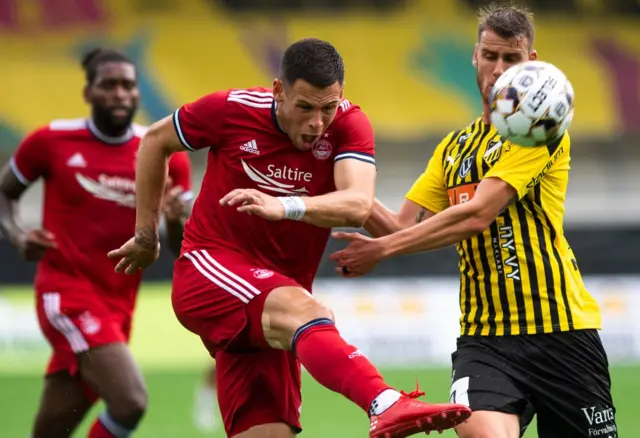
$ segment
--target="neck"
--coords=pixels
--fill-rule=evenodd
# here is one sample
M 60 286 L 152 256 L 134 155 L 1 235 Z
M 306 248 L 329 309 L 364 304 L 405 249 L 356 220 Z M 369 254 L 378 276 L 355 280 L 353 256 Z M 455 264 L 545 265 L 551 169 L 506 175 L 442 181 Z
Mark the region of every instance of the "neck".
M 130 129 L 130 126 L 120 127 L 115 127 L 100 119 L 92 115 L 91 121 L 96 129 L 105 136 L 108 137 L 118 138 L 126 135 Z
M 100 123 L 97 119 L 92 116 L 88 121 L 88 130 L 97 138 L 104 143 L 113 144 L 120 144 L 128 142 L 133 136 L 133 131 L 130 125 L 121 129 L 119 128 L 115 129 L 112 127 L 104 124 L 104 122 Z
M 490 114 L 491 114 L 490 110 L 489 103 L 483 100 L 482 109 L 482 118 L 483 122 L 487 125 L 491 125 L 491 119 Z
M 277 103 L 274 103 L 275 107 L 275 116 L 279 129 L 285 133 L 287 132 L 287 125 L 285 117 L 282 115 L 282 111 Z

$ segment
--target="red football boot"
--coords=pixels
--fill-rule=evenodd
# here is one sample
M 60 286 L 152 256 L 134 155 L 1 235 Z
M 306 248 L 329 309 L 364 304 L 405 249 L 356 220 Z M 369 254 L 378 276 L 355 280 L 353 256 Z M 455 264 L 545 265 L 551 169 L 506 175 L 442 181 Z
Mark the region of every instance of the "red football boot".
M 444 430 L 450 429 L 467 420 L 471 414 L 471 410 L 466 406 L 458 404 L 429 404 L 415 399 L 426 394 L 417 389 L 408 394 L 402 391 L 402 397 L 396 401 L 393 405 L 381 414 L 370 418 L 370 438 L 404 438 L 423 432 L 428 434 L 432 431 L 442 432 Z

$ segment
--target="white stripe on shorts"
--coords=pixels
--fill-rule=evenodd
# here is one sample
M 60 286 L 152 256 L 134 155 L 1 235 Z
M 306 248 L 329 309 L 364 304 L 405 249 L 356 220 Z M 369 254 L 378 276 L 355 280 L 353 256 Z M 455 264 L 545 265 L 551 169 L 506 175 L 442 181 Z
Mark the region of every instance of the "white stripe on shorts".
M 47 292 L 42 295 L 44 310 L 47 318 L 53 327 L 63 334 L 69 343 L 74 353 L 79 353 L 89 350 L 89 346 L 82 333 L 75 325 L 69 317 L 61 313 L 60 302 L 60 293 L 56 292 Z
M 200 273 L 217 286 L 239 299 L 246 304 L 262 292 L 249 283 L 223 266 L 204 250 L 197 250 L 185 254 L 185 257 L 189 259 Z

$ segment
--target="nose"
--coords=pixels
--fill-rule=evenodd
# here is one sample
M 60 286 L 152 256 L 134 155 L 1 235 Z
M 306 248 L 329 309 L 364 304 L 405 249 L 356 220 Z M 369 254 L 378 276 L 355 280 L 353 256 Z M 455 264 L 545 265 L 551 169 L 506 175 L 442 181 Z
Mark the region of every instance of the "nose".
M 114 97 L 119 101 L 123 101 L 127 99 L 128 97 L 128 93 L 125 87 L 123 86 L 116 86 L 114 90 Z
M 321 112 L 316 112 L 312 117 L 309 122 L 309 126 L 315 134 L 322 132 L 324 128 L 324 124 Z
M 496 62 L 494 69 L 493 74 L 496 79 L 501 76 L 504 72 L 506 68 L 506 64 L 500 59 Z

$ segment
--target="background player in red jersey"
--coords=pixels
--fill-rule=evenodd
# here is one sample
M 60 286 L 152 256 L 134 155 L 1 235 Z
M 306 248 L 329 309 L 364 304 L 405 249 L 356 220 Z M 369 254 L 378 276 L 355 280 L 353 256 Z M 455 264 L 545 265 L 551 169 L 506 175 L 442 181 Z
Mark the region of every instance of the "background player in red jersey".
M 85 99 L 91 106 L 91 118 L 55 121 L 27 136 L 0 175 L 0 225 L 5 235 L 28 261 L 39 261 L 35 284 L 38 319 L 42 330 L 53 349 L 46 376 L 44 390 L 33 431 L 33 438 L 70 436 L 98 397 L 106 401 L 107 409 L 94 424 L 89 434 L 92 438 L 127 437 L 144 415 L 147 399 L 144 381 L 127 348 L 140 275 L 125 277 L 113 274 L 114 262 L 106 257 L 106 251 L 117 242 L 125 242 L 135 228 L 135 161 L 140 139 L 146 129 L 132 123 L 139 99 L 135 66 L 120 52 L 96 50 L 87 55 L 82 63 L 86 73 Z M 29 184 L 42 177 L 45 187 L 43 224 L 41 229 L 26 231 L 19 225 L 15 205 Z M 174 185 L 190 190 L 190 166 L 187 154 L 177 154 L 171 158 L 169 173 Z
M 132 274 L 150 265 L 158 255 L 158 223 L 165 180 L 167 158 L 176 151 L 209 148 L 208 164 L 201 190 L 186 224 L 182 252 L 174 267 L 173 308 L 184 327 L 199 335 L 216 360 L 220 406 L 228 436 L 290 438 L 300 431 L 300 363 L 323 385 L 349 398 L 371 416 L 370 433 L 372 437 L 406 437 L 422 431 L 449 429 L 470 416 L 468 408 L 455 404 L 431 405 L 415 400 L 419 393 L 406 396 L 392 389 L 363 354 L 342 339 L 333 323 L 333 313 L 310 295 L 312 283 L 332 226 L 362 226 L 372 209 L 375 179 L 374 138 L 369 120 L 359 108 L 343 98 L 344 65 L 341 57 L 331 44 L 313 38 L 293 43 L 283 54 L 280 77 L 274 81 L 273 89 L 260 88 L 216 92 L 182 107 L 173 115 L 155 124 L 144 137 L 140 150 L 136 178 L 138 190 L 136 236 L 109 256 L 121 259 L 116 269 Z

